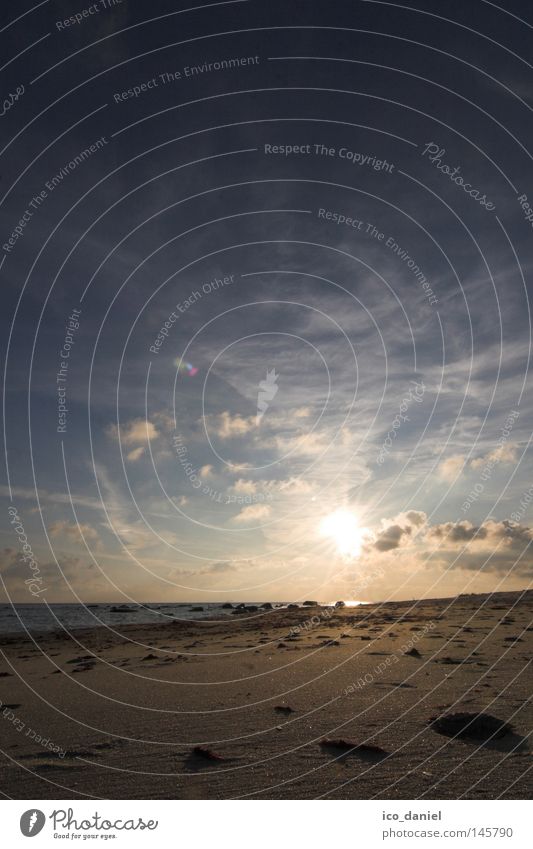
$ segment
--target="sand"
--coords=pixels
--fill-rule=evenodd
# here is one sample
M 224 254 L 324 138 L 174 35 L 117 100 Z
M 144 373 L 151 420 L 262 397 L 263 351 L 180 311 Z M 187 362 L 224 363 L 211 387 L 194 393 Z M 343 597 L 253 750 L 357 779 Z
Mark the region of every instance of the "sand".
M 238 798 L 279 799 L 350 798 L 363 799 L 530 798 L 533 762 L 527 737 L 532 727 L 532 692 L 533 593 L 504 593 L 495 595 L 384 604 L 334 610 L 318 606 L 231 615 L 225 621 L 173 622 L 156 626 L 123 626 L 118 634 L 107 628 L 26 637 L 12 635 L 0 637 L 0 743 L 3 754 L 0 790 L 8 799 L 123 798 L 221 799 Z M 446 721 L 448 714 L 490 715 L 498 722 L 464 729 L 467 720 Z

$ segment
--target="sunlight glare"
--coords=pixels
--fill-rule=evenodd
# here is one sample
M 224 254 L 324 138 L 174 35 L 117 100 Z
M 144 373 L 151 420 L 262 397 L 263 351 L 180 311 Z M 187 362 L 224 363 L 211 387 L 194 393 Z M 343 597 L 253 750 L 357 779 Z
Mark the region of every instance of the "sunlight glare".
M 322 536 L 327 537 L 333 540 L 340 554 L 345 556 L 356 557 L 360 555 L 364 538 L 367 533 L 366 529 L 360 527 L 357 515 L 349 510 L 344 509 L 340 509 L 325 517 L 320 524 L 320 532 Z

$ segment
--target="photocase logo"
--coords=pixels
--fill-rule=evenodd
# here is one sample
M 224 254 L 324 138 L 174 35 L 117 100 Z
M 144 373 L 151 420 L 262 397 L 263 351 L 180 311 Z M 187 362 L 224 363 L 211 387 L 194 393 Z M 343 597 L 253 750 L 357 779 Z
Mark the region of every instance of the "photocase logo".
M 273 370 L 267 371 L 266 380 L 260 381 L 259 386 L 257 408 L 256 424 L 259 425 L 262 418 L 268 408 L 270 403 L 274 398 L 277 393 L 279 388 L 276 382 L 279 376 L 276 373 L 274 368 Z
M 46 820 L 45 814 L 41 810 L 35 809 L 30 809 L 23 813 L 20 819 L 20 828 L 23 835 L 27 837 L 32 837 L 37 835 L 41 831 L 45 824 Z

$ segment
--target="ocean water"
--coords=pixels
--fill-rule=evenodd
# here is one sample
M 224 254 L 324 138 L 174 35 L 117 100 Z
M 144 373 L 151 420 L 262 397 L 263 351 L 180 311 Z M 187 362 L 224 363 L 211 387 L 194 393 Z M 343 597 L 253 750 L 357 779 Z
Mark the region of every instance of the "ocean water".
M 223 602 L 213 603 L 190 602 L 186 603 L 144 603 L 140 604 L 126 603 L 50 604 L 40 602 L 32 604 L 0 604 L 0 634 L 6 634 L 30 632 L 49 632 L 64 629 L 71 630 L 104 626 L 119 626 L 127 624 L 163 624 L 174 620 L 225 619 L 232 616 L 232 610 L 222 607 Z M 260 609 L 253 615 L 260 615 L 262 602 L 247 601 L 246 605 L 255 606 Z M 367 604 L 361 601 L 346 601 L 346 608 Z M 290 602 L 274 602 L 273 609 L 285 608 Z M 321 602 L 320 607 L 334 607 L 334 602 Z M 309 607 L 310 616 L 313 615 L 313 607 Z M 298 607 L 306 607 L 300 603 Z M 236 622 L 240 618 L 235 616 Z
M 47 605 L 41 602 L 33 604 L 0 604 L 0 634 L 23 632 L 46 632 L 58 630 L 63 626 L 68 630 L 101 626 L 119 626 L 127 624 L 162 623 L 177 620 L 196 620 L 206 618 L 226 618 L 232 615 L 232 610 L 222 608 L 222 603 L 159 603 L 127 604 L 114 603 L 86 604 L 55 604 Z M 247 604 L 260 606 L 261 602 L 247 602 Z M 285 607 L 285 603 L 276 603 L 274 607 Z M 203 610 L 192 610 L 200 606 Z

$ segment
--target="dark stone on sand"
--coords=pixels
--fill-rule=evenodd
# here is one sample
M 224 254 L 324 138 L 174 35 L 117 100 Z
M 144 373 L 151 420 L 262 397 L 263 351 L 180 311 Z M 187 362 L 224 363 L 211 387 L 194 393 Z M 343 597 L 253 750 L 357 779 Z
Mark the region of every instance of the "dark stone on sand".
M 346 605 L 344 601 L 340 600 L 335 603 L 335 608 L 344 608 Z
M 358 745 L 356 741 L 344 738 L 325 738 L 321 741 L 320 745 L 326 748 L 332 748 L 337 749 L 348 750 L 355 749 Z
M 292 603 L 287 605 L 287 609 L 298 609 L 299 607 L 299 605 Z
M 421 653 L 415 648 L 414 647 L 409 650 L 407 650 L 404 654 L 407 656 L 415 657 L 420 658 L 422 657 Z
M 271 610 L 273 609 L 273 605 L 270 603 L 267 602 L 261 605 L 261 609 L 266 610 Z
M 307 600 L 303 602 L 303 606 L 318 606 L 318 602 L 316 601 L 311 600 Z
M 210 749 L 206 747 L 200 746 L 195 746 L 193 750 L 193 754 L 198 757 L 206 760 L 215 761 L 223 761 L 224 759 L 222 756 L 214 752 Z
M 192 606 L 190 609 L 191 612 L 200 612 L 204 611 L 204 607 L 202 606 Z
M 250 605 L 245 608 L 245 610 L 248 612 L 256 612 L 260 609 L 256 606 L 254 605 Z
M 498 739 L 514 732 L 511 725 L 489 714 L 460 712 L 430 718 L 429 724 L 435 731 L 446 736 L 466 738 L 485 741 L 493 739 Z
M 461 665 L 467 662 L 457 658 L 453 658 L 449 656 L 445 656 L 437 659 L 435 662 L 447 665 Z
M 91 662 L 86 662 L 74 667 L 72 670 L 72 674 L 76 674 L 93 669 L 95 665 L 95 661 Z
M 274 710 L 279 712 L 288 714 L 294 712 L 293 708 L 287 705 L 275 705 Z
M 222 609 L 233 609 L 233 605 L 232 604 L 228 602 L 221 605 Z
M 159 657 L 152 653 L 149 653 L 149 654 L 143 657 L 142 660 L 145 661 L 149 660 L 158 659 L 158 658 Z
M 382 757 L 389 754 L 379 746 L 372 744 L 358 744 L 355 740 L 344 738 L 324 738 L 320 744 L 323 747 L 337 750 L 345 753 L 352 752 L 356 754 L 375 756 Z

